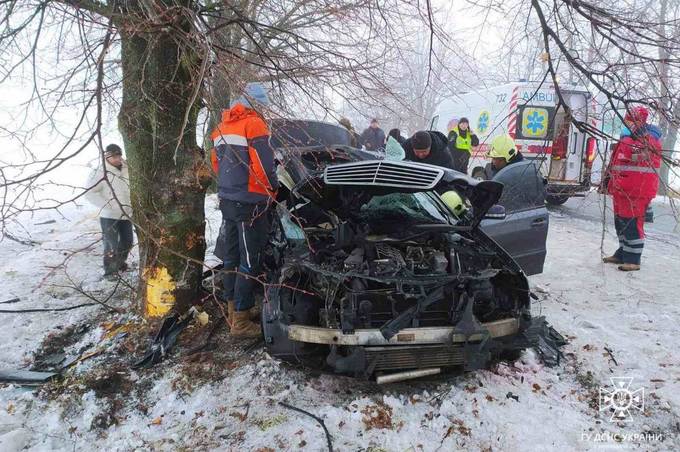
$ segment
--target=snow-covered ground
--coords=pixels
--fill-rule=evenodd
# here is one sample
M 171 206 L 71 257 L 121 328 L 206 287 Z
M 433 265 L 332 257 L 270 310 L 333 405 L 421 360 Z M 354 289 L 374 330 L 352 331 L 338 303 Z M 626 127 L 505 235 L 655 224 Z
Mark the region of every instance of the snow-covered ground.
M 601 224 L 558 213 L 552 215 L 545 272 L 530 279 L 540 300 L 532 308 L 547 317 L 555 328 L 570 339 L 562 365 L 547 369 L 530 350 L 515 364 L 500 364 L 491 370 L 381 387 L 374 384 L 325 374 L 311 374 L 270 359 L 261 349 L 240 346 L 241 352 L 213 361 L 208 354 L 196 361 L 171 359 L 148 371 L 102 369 L 96 356 L 74 366 L 63 383 L 49 385 L 49 390 L 33 391 L 9 385 L 0 388 L 0 451 L 33 450 L 326 450 L 325 432 L 313 418 L 277 404 L 282 401 L 305 410 L 324 420 L 335 450 L 412 451 L 455 450 L 599 450 L 604 449 L 679 450 L 680 446 L 680 355 L 677 338 L 680 304 L 677 290 L 680 273 L 680 238 L 650 235 L 645 248 L 642 272 L 623 273 L 600 263 Z M 90 301 L 69 286 L 80 284 L 82 290 L 105 299 L 115 284 L 101 281 L 99 227 L 93 210 L 85 206 L 23 219 L 37 245 L 27 246 L 6 240 L 0 243 L 1 301 L 19 297 L 18 303 L 0 304 L 0 310 L 69 306 Z M 2 367 L 17 368 L 31 364 L 31 355 L 49 333 L 61 333 L 71 325 L 88 327 L 68 349 L 72 353 L 118 350 L 129 363 L 137 350 L 126 353 L 112 324 L 123 325 L 139 321 L 129 314 L 107 314 L 99 305 L 63 312 L 18 314 L 0 313 L 0 360 Z M 611 412 L 598 410 L 598 389 L 610 386 L 610 377 L 633 377 L 630 389 L 644 388 L 645 411 L 632 410 L 629 422 L 610 422 Z M 108 302 L 130 312 L 131 293 L 124 291 Z M 214 236 L 219 218 L 212 199 L 206 204 Z M 616 242 L 609 224 L 603 251 L 612 252 Z M 36 225 L 52 218 L 56 223 Z

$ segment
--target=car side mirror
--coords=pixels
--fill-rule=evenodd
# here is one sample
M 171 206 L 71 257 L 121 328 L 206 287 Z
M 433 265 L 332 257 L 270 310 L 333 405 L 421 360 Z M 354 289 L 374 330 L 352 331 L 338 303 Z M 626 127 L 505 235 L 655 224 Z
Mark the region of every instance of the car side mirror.
M 499 205 L 495 204 L 485 213 L 484 219 L 502 220 L 506 218 L 506 211 L 504 206 Z

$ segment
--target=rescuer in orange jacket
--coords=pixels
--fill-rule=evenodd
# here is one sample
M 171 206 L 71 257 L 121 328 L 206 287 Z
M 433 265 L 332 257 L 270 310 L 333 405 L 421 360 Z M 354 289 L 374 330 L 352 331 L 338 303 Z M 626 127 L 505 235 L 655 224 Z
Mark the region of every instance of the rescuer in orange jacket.
M 233 102 L 231 108 L 223 112 L 222 121 L 211 134 L 214 146 L 211 156 L 213 167 L 218 176 L 218 194 L 223 218 L 215 254 L 223 260 L 225 273 L 223 277 L 224 296 L 227 300 L 229 321 L 232 336 L 255 337 L 261 334 L 260 326 L 254 322 L 254 291 L 260 272 L 261 256 L 269 234 L 269 209 L 274 199 L 278 185 L 275 168 L 274 151 L 269 143 L 269 131 L 264 121 L 252 107 L 249 98 L 265 103 L 246 87 L 247 97 L 242 97 Z
M 658 174 L 661 162 L 661 132 L 657 127 L 647 124 L 649 112 L 645 107 L 635 107 L 628 112 L 624 119 L 625 128 L 619 142 L 614 149 L 606 177 L 608 193 L 612 195 L 615 215 L 615 226 L 619 242 L 619 247 L 614 255 L 604 258 L 602 262 L 618 264 L 621 271 L 636 271 L 640 269 L 641 257 L 644 246 L 644 228 L 645 212 L 657 192 L 659 184 Z

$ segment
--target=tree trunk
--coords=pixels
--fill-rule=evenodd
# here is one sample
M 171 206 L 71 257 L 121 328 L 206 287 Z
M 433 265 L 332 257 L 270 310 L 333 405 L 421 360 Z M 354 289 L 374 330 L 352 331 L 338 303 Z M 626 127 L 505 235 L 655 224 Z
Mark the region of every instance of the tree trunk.
M 674 150 L 678 135 L 678 131 L 677 118 L 680 118 L 680 103 L 676 103 L 672 112 L 673 122 L 666 121 L 666 126 L 664 131 L 665 135 L 663 139 L 662 147 L 664 151 L 664 156 L 670 159 L 674 159 Z M 667 196 L 672 193 L 672 188 L 670 185 L 670 167 L 666 161 L 662 161 L 659 172 L 660 180 L 658 194 L 662 196 Z
M 660 99 L 661 106 L 665 110 L 669 110 L 671 103 L 671 99 L 669 89 L 669 68 L 668 64 L 669 54 L 668 49 L 663 45 L 659 45 L 659 63 Z M 672 121 L 669 121 L 666 117 L 662 116 L 660 125 L 665 135 L 662 146 L 663 150 L 670 150 L 674 149 L 675 144 L 678 132 L 677 123 L 678 104 L 672 112 Z M 663 160 L 659 172 L 659 177 L 660 181 L 659 185 L 658 194 L 664 196 L 668 194 L 669 186 L 669 165 Z M 659 34 L 665 38 L 667 37 L 666 24 L 668 8 L 668 0 L 662 0 L 660 4 L 659 30 Z
M 200 85 L 200 57 L 193 48 L 181 43 L 177 30 L 172 27 L 146 34 L 143 27 L 130 26 L 120 29 L 122 44 L 123 98 L 118 120 L 129 161 L 131 196 L 140 249 L 140 272 L 139 291 L 144 315 L 148 317 L 164 316 L 171 311 L 183 312 L 196 301 L 200 293 L 202 269 L 205 251 L 205 227 L 204 206 L 205 192 L 211 173 L 196 142 L 196 132 L 200 93 L 195 92 Z M 181 16 L 174 25 L 187 32 L 190 27 Z

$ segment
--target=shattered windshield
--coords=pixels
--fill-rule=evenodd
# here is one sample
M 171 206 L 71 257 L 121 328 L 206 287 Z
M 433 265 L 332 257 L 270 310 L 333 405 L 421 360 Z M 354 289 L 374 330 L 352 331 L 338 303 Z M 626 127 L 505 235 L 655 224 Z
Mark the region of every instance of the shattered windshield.
M 398 227 L 402 227 L 406 224 L 448 224 L 447 220 L 433 200 L 425 193 L 393 193 L 382 196 L 375 196 L 367 203 L 362 206 L 359 213 L 359 219 L 369 223 L 379 221 L 382 223 L 391 223 Z

